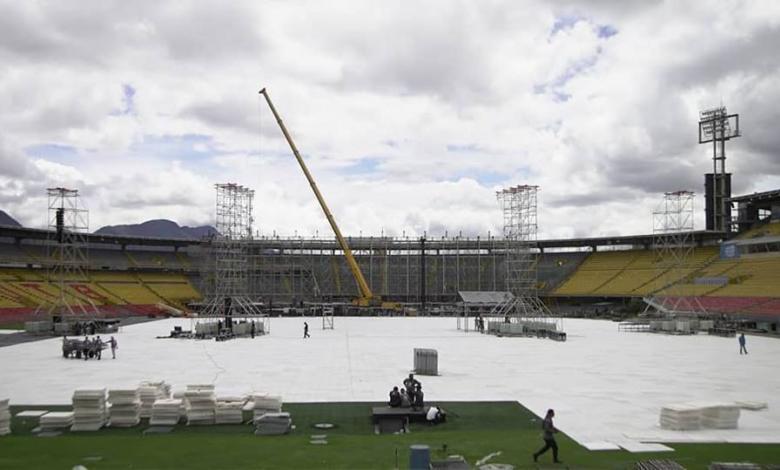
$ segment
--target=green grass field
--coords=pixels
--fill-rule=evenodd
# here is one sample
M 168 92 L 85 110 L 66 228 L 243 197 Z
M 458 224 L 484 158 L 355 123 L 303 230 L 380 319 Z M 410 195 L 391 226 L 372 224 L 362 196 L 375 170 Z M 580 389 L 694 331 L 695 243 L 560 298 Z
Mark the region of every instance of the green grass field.
M 540 464 L 534 464 L 530 454 L 542 445 L 539 419 L 515 402 L 454 402 L 442 404 L 449 413 L 448 422 L 437 426 L 413 423 L 410 434 L 394 435 L 375 435 L 370 420 L 371 403 L 285 404 L 284 409 L 291 413 L 296 428 L 289 436 L 254 436 L 250 425 L 194 427 L 179 425 L 169 434 L 143 436 L 142 432 L 147 426 L 119 429 L 106 429 L 93 433 L 66 433 L 56 437 L 38 437 L 30 432 L 38 420 L 13 418 L 13 435 L 0 438 L 0 468 L 70 468 L 80 464 L 89 469 L 228 468 L 277 469 L 380 469 L 407 468 L 410 444 L 428 444 L 434 460 L 453 454 L 463 455 L 470 464 L 493 452 L 503 453 L 490 462 L 513 464 L 518 468 L 632 469 L 635 462 L 648 459 L 672 459 L 689 469 L 704 469 L 711 461 L 750 461 L 763 464 L 780 463 L 780 445 L 672 445 L 676 452 L 644 454 L 633 454 L 623 451 L 590 452 L 564 435 L 557 437 L 563 465 L 553 465 L 550 453 L 540 457 Z M 310 445 L 310 434 L 328 434 L 328 445 Z M 326 432 L 312 426 L 321 422 L 333 423 L 336 427 Z M 67 407 L 15 407 L 13 413 L 25 409 L 67 409 Z

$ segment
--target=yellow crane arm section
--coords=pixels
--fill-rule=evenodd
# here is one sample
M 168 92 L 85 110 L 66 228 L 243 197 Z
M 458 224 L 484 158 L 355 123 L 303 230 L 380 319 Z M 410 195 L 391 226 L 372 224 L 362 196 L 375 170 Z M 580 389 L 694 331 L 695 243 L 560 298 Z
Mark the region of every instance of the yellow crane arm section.
M 360 292 L 361 301 L 367 302 L 373 299 L 373 294 L 360 269 L 346 241 L 342 235 L 339 228 L 315 182 L 293 141 L 282 120 L 276 110 L 265 88 L 258 92 L 263 95 L 295 157 L 306 177 L 334 233 L 341 249 L 343 251 L 352 274 L 356 281 Z

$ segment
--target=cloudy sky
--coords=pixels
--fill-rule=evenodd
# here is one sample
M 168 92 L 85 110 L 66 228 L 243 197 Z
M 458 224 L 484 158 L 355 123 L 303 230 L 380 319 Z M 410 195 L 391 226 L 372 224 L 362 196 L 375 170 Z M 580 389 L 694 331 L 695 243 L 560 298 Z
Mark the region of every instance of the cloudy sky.
M 697 192 L 697 228 L 703 228 L 703 174 L 711 168 L 711 147 L 697 145 L 698 111 L 721 104 L 740 114 L 744 137 L 728 142 L 727 170 L 732 171 L 735 194 L 780 188 L 780 1 L 595 1 L 587 2 L 481 1 L 313 2 L 301 1 L 238 2 L 0 1 L 0 6 L 0 207 L 29 227 L 45 225 L 45 187 L 64 186 L 79 189 L 90 212 L 90 228 L 166 217 L 187 225 L 214 223 L 214 183 L 235 182 L 255 189 L 255 229 L 265 234 L 330 235 L 326 221 L 258 90 L 266 86 L 346 235 L 484 234 L 501 232 L 502 219 L 494 191 L 515 184 L 539 184 L 539 238 L 652 233 L 652 212 L 664 191 L 687 189 Z

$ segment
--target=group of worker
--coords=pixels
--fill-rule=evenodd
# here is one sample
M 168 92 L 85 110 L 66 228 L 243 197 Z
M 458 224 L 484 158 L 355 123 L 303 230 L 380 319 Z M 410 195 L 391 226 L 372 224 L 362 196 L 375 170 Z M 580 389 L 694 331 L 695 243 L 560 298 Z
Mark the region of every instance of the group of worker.
M 96 359 L 100 360 L 102 356 L 102 350 L 104 345 L 108 345 L 110 347 L 112 355 L 112 359 L 116 359 L 116 349 L 118 348 L 118 344 L 116 340 L 113 336 L 109 340 L 104 342 L 99 335 L 92 339 L 87 336 L 84 337 L 83 344 L 84 348 L 87 349 L 94 348 L 95 356 Z M 89 359 L 88 354 L 84 354 L 83 356 L 85 360 Z M 67 340 L 66 336 L 63 340 Z
M 403 388 L 399 390 L 399 387 L 395 386 L 389 394 L 389 407 L 395 407 L 421 409 L 424 407 L 424 395 L 421 384 L 418 380 L 415 379 L 413 374 L 410 373 L 408 377 L 403 382 Z

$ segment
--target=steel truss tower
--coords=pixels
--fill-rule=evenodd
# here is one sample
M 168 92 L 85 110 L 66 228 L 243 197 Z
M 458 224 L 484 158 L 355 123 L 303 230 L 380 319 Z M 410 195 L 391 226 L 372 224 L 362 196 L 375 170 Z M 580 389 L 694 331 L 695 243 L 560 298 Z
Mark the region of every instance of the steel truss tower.
M 80 205 L 78 190 L 58 187 L 47 189 L 48 203 L 48 214 L 47 218 L 48 228 L 45 266 L 47 270 L 47 281 L 55 293 L 46 292 L 46 300 L 38 306 L 36 313 L 46 313 L 54 317 L 88 319 L 94 318 L 98 313 L 97 306 L 87 297 L 78 295 L 70 287 L 69 282 L 90 282 L 86 273 L 89 264 L 88 247 L 84 234 L 89 230 L 89 211 Z
M 655 266 L 658 271 L 657 284 L 658 288 L 645 302 L 660 312 L 667 314 L 707 314 L 696 297 L 687 295 L 684 289 L 690 270 L 687 266 L 694 253 L 693 233 L 694 229 L 694 192 L 683 190 L 665 193 L 662 202 L 653 213 L 654 253 Z
M 199 314 L 201 317 L 224 318 L 226 327 L 230 328 L 233 317 L 252 317 L 263 318 L 264 332 L 269 333 L 269 325 L 267 319 L 250 299 L 249 284 L 249 256 L 247 244 L 252 238 L 252 209 L 254 190 L 233 183 L 215 184 L 216 194 L 216 223 L 217 235 L 212 239 L 210 256 L 206 276 L 211 287 L 211 291 L 203 308 Z
M 554 316 L 538 296 L 537 285 L 537 194 L 540 187 L 529 185 L 520 185 L 497 191 L 497 198 L 502 207 L 504 223 L 506 283 L 506 289 L 512 294 L 510 298 L 493 309 L 488 316 L 496 317 L 513 322 L 534 322 L 539 327 L 557 330 L 561 327 L 559 318 Z
M 706 229 L 725 232 L 731 231 L 731 210 L 728 199 L 731 195 L 731 174 L 725 171 L 726 150 L 725 143 L 732 138 L 740 137 L 739 114 L 728 114 L 725 105 L 700 112 L 699 130 L 699 144 L 712 143 L 713 159 L 713 173 L 705 175 L 705 185 L 707 189 L 705 211 L 706 209 Z

